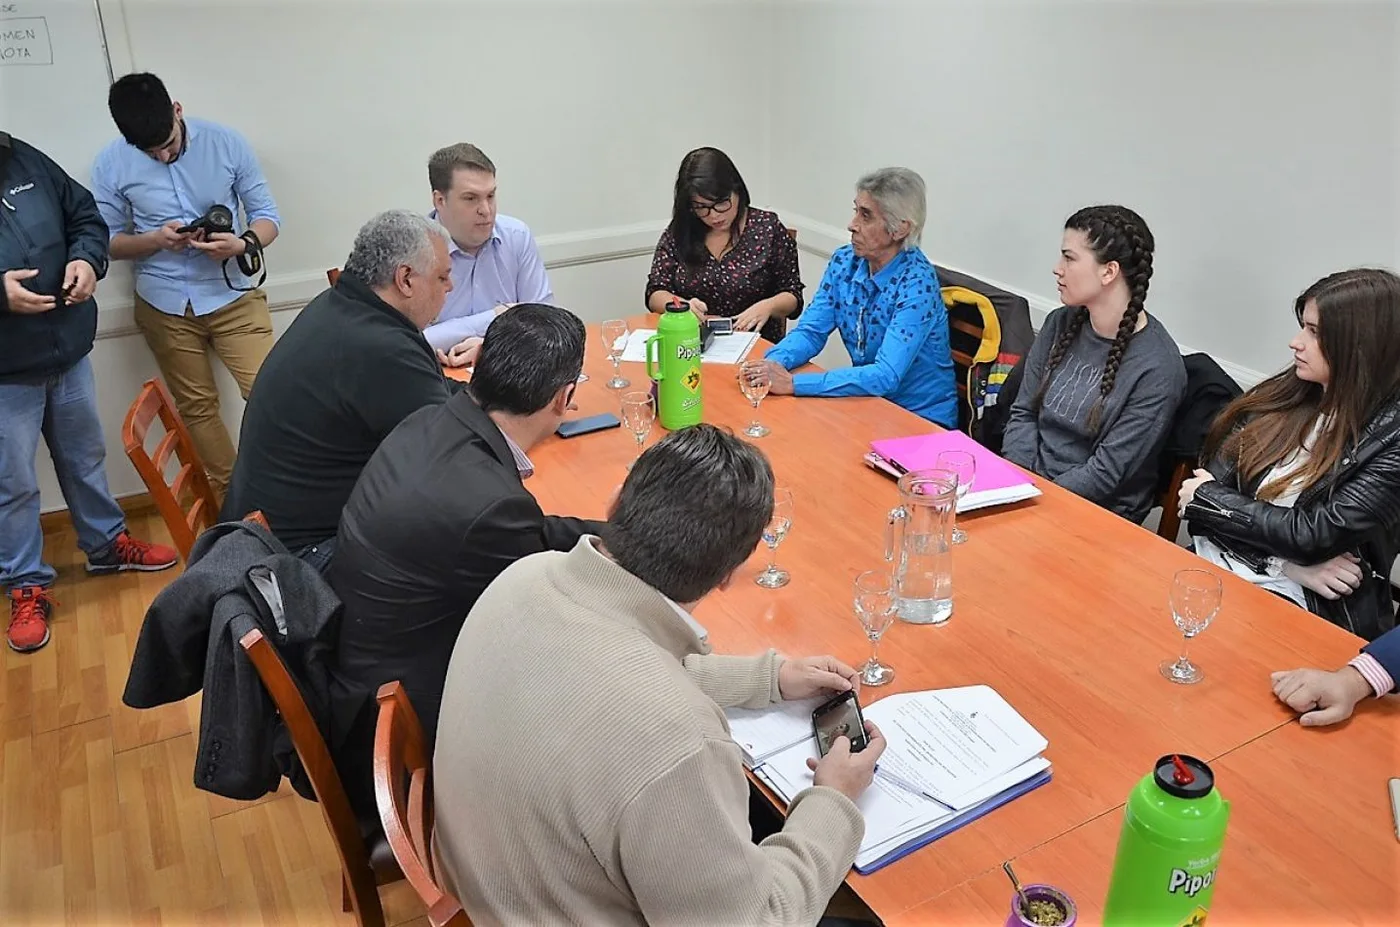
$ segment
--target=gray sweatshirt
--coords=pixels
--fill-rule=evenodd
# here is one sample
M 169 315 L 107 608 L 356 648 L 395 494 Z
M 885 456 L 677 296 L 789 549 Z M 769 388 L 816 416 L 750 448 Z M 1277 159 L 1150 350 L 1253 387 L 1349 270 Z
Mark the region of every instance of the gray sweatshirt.
M 1087 419 L 1097 395 L 1112 340 L 1096 334 L 1087 319 L 1056 369 L 1038 415 L 1031 410 L 1054 343 L 1076 310 L 1064 306 L 1049 314 L 1026 359 L 1022 383 L 1010 413 L 1003 444 L 1004 457 L 1138 524 L 1152 508 L 1160 453 L 1187 387 L 1186 372 L 1177 346 L 1162 324 L 1149 314 L 1147 325 L 1131 339 L 1121 359 L 1113 390 L 1105 400 L 1098 437 L 1090 436 Z

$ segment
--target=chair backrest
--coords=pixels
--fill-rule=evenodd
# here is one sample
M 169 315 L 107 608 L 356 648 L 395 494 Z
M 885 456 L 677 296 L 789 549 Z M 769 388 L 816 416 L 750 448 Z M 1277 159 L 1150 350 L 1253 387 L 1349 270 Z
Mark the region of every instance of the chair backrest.
M 373 768 L 376 804 L 388 843 L 404 875 L 428 910 L 428 918 L 433 927 L 470 927 L 470 921 L 458 900 L 441 888 L 434 873 L 431 853 L 433 820 L 429 759 L 420 722 L 401 684 L 390 682 L 380 687 L 377 694 L 379 708 L 374 745 Z
M 990 300 L 984 295 L 960 286 L 944 286 L 941 292 L 947 310 L 949 323 L 949 341 L 959 400 L 959 427 L 966 432 L 976 419 L 979 404 L 978 385 L 974 383 L 973 372 L 976 365 L 990 363 L 996 360 L 1000 352 L 1001 336 L 999 319 Z
M 187 559 L 195 539 L 202 530 L 217 520 L 219 504 L 186 427 L 175 408 L 172 398 L 161 380 L 152 378 L 145 383 L 127 413 L 120 431 L 125 451 L 147 488 L 166 524 L 174 543 L 182 558 Z M 165 431 L 152 455 L 144 447 L 150 428 L 158 418 Z M 180 463 L 173 480 L 167 484 L 165 474 L 172 455 Z
M 1157 503 L 1163 508 L 1156 533 L 1172 543 L 1176 543 L 1180 528 L 1181 521 L 1178 512 L 1178 496 L 1183 483 L 1192 474 L 1195 464 L 1195 460 L 1182 458 L 1176 461 L 1167 479 Z
M 337 283 L 341 272 L 339 268 L 333 268 L 326 271 L 326 275 L 330 286 L 334 287 Z
M 239 643 L 253 664 L 290 734 L 294 746 L 313 786 L 323 817 L 335 843 L 353 911 L 361 927 L 384 927 L 385 919 L 367 849 L 345 791 L 326 744 L 297 685 L 275 648 L 256 627 L 242 636 Z

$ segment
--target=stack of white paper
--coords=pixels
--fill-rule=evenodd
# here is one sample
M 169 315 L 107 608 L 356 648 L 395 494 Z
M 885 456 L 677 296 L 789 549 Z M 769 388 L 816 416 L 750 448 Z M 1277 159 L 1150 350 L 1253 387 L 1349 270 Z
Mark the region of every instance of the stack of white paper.
M 712 338 L 710 346 L 704 351 L 701 358 L 703 363 L 738 364 L 743 360 L 756 342 L 759 336 L 757 332 L 736 332 L 726 334 L 717 334 Z M 655 334 L 655 330 L 632 330 L 629 334 L 623 349 L 621 360 L 629 362 L 646 362 L 646 341 Z
M 879 762 L 875 782 L 857 802 L 866 819 L 866 833 L 855 861 L 857 870 L 870 872 L 906 851 L 954 829 L 1047 780 L 1050 763 L 1041 756 L 1048 742 L 989 686 L 970 687 L 892 695 L 864 709 L 865 717 L 879 726 L 888 744 Z M 813 783 L 806 759 L 818 756 L 809 718 L 814 703 L 790 703 L 759 712 L 730 710 L 731 732 L 744 751 L 751 769 L 786 803 Z M 805 733 L 798 733 L 798 715 L 804 715 Z

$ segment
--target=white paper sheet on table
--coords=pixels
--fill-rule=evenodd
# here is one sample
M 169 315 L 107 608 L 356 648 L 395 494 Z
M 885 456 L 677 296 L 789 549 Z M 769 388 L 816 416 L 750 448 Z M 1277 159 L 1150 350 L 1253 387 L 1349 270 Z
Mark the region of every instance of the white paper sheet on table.
M 730 334 L 718 334 L 714 336 L 709 347 L 702 355 L 702 363 L 737 364 L 744 359 L 759 337 L 757 332 L 735 332 Z M 634 330 L 629 333 L 623 350 L 621 360 L 627 362 L 646 362 L 646 342 L 656 332 L 652 330 Z
M 863 713 L 882 730 L 888 743 L 878 767 L 940 799 L 935 802 L 880 774 L 856 803 L 866 820 L 866 833 L 856 860 L 857 867 L 876 866 L 888 855 L 938 831 L 978 817 L 1009 790 L 1023 788 L 1051 767 L 1041 754 L 1048 746 L 1046 740 L 989 686 L 972 686 L 892 695 L 868 705 Z M 807 704 L 784 703 L 760 710 L 727 709 L 732 737 L 739 743 L 753 772 L 786 803 L 813 782 L 806 760 L 818 756 Z

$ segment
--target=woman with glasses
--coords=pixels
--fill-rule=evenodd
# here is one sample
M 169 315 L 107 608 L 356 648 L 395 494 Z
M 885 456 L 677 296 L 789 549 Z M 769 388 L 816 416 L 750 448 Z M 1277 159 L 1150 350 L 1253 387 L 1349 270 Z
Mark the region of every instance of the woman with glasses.
M 775 213 L 751 207 L 747 187 L 730 158 L 717 148 L 703 147 L 689 152 L 681 163 L 676 182 L 672 219 L 657 244 L 646 288 L 646 301 L 649 312 L 660 313 L 678 297 L 703 321 L 708 317 L 733 317 L 735 330 L 758 331 L 772 343 L 783 339 L 787 320 L 801 310 L 803 286 L 799 275 L 796 245 Z

